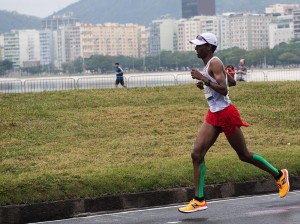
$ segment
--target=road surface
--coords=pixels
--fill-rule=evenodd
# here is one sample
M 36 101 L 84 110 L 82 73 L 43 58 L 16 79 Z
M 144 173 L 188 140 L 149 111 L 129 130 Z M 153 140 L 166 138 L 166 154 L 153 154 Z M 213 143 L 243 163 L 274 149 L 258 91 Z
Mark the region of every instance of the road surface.
M 218 200 L 208 201 L 208 209 L 204 211 L 188 214 L 179 213 L 177 210 L 181 205 L 176 205 L 135 210 L 104 214 L 58 221 L 44 222 L 42 224 L 110 224 L 114 223 L 123 224 L 194 224 L 242 224 L 240 223 L 247 224 L 300 224 L 300 191 L 289 192 L 287 197 L 282 199 L 276 194 L 246 197 Z

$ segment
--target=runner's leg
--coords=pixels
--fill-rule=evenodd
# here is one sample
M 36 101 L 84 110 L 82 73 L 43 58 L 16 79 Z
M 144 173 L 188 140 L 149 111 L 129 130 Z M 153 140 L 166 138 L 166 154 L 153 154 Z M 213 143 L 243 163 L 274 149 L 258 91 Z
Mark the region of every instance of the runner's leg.
M 204 122 L 200 128 L 191 155 L 193 164 L 194 172 L 194 176 L 195 196 L 198 198 L 204 199 L 204 185 L 205 167 L 205 163 L 204 159 L 205 155 L 209 149 L 214 143 L 218 137 L 220 133 L 220 129 L 215 127 L 211 125 L 206 122 Z
M 254 165 L 259 168 L 269 173 L 276 179 L 280 178 L 281 173 L 274 167 L 262 157 L 249 151 L 247 148 L 245 141 L 244 136 L 240 128 L 236 127 L 235 133 L 233 134 L 234 135 L 226 136 L 229 143 L 239 156 L 240 160 Z

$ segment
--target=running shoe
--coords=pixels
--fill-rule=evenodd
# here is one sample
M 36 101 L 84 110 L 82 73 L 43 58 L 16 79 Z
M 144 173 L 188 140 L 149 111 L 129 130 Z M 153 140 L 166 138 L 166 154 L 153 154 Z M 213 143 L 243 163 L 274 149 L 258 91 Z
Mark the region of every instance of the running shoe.
M 180 211 L 178 212 L 186 213 L 190 213 L 198 211 L 206 210 L 207 208 L 207 206 L 206 201 L 204 201 L 200 202 L 194 199 L 192 200 L 185 206 L 178 209 Z
M 280 171 L 284 174 L 277 180 L 277 184 L 279 188 L 279 196 L 282 198 L 286 196 L 289 191 L 290 187 L 289 180 L 288 172 L 287 169 L 283 169 Z

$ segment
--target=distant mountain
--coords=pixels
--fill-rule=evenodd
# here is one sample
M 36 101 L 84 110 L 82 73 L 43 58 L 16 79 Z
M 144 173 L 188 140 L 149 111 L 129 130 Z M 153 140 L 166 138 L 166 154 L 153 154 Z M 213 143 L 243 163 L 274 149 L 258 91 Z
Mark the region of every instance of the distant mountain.
M 151 21 L 167 14 L 171 15 L 177 18 L 181 18 L 181 0 L 108 0 L 81 0 L 57 12 L 55 15 L 71 12 L 73 12 L 75 16 L 79 18 L 81 22 L 86 23 L 94 23 L 92 24 L 109 22 L 142 24 L 147 26 Z M 282 4 L 300 4 L 299 0 L 225 0 L 216 0 L 216 7 L 217 13 L 230 12 L 248 12 L 263 13 L 266 7 L 280 2 Z
M 124 23 L 132 23 L 148 25 L 151 21 L 160 17 L 163 15 L 169 14 L 179 19 L 181 15 L 181 0 L 108 0 L 81 0 L 55 13 L 55 15 L 64 14 L 64 13 L 73 12 L 76 17 L 80 19 L 81 22 L 86 23 L 103 23 L 107 22 Z
M 39 29 L 41 26 L 41 19 L 37 17 L 24 15 L 20 14 L 16 12 L 11 12 L 3 10 L 0 10 L 0 33 L 2 33 L 10 31 L 12 29 Z
M 76 17 L 83 23 L 92 23 L 92 24 L 109 22 L 124 23 L 133 23 L 148 26 L 151 22 L 151 21 L 159 18 L 164 15 L 170 15 L 176 18 L 181 18 L 181 0 L 81 0 L 62 9 L 53 15 L 60 15 L 66 13 L 73 12 Z M 286 4 L 300 4 L 299 0 L 220 0 L 216 0 L 216 7 L 217 13 L 230 12 L 248 12 L 263 13 L 266 7 L 277 3 Z M 14 12 L 4 11 L 0 10 L 0 33 L 6 32 L 12 29 L 39 29 L 41 26 L 41 19 L 37 17 L 24 15 Z

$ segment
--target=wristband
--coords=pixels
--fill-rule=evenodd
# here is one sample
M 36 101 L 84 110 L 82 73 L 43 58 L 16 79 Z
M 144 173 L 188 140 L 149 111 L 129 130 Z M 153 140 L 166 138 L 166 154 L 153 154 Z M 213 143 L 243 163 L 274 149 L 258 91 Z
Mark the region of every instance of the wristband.
M 204 82 L 206 86 L 210 86 L 211 80 L 209 78 L 207 82 Z

